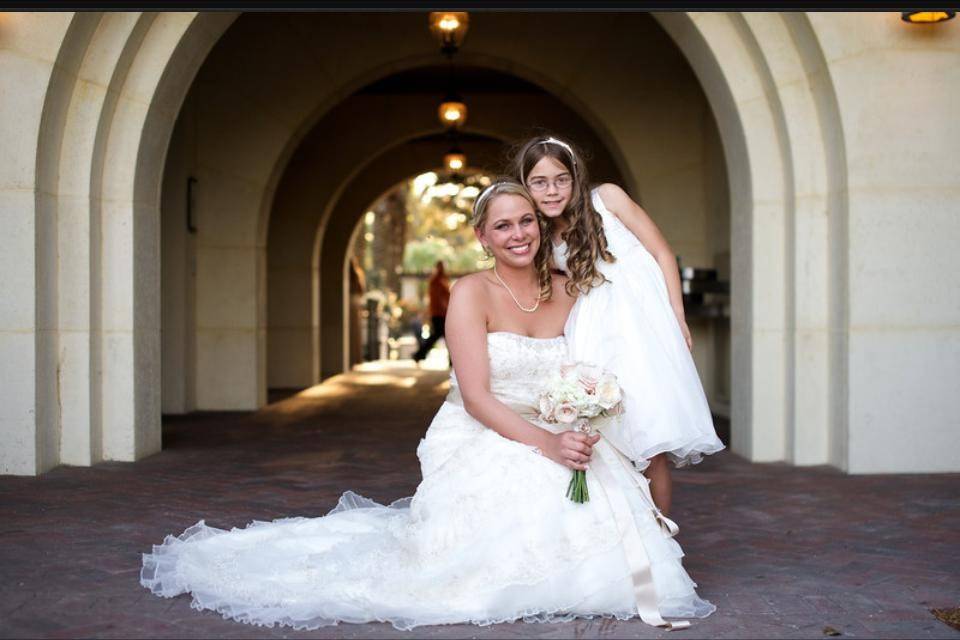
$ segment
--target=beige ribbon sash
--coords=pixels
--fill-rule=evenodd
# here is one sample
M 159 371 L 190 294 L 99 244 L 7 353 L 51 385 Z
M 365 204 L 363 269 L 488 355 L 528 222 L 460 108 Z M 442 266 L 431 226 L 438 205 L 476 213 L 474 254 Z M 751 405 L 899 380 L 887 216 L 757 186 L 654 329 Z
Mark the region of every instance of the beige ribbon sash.
M 660 615 L 650 560 L 636 524 L 629 502 L 622 489 L 622 483 L 616 479 L 614 469 L 620 467 L 634 482 L 644 500 L 650 508 L 655 519 L 668 536 L 674 536 L 679 527 L 656 508 L 649 491 L 648 481 L 606 438 L 602 437 L 594 446 L 594 454 L 591 460 L 589 473 L 593 473 L 595 479 L 602 487 L 622 538 L 622 545 L 629 570 L 638 614 L 645 623 L 655 626 L 662 626 L 671 630 L 685 628 L 691 624 L 687 621 L 666 622 Z
M 595 480 L 602 488 L 622 538 L 622 544 L 631 579 L 638 614 L 645 623 L 655 626 L 665 627 L 669 630 L 681 629 L 691 626 L 688 621 L 666 622 L 660 615 L 650 561 L 638 529 L 628 500 L 613 470 L 620 468 L 637 488 L 646 505 L 651 509 L 653 516 L 667 536 L 672 537 L 680 530 L 675 523 L 660 512 L 653 501 L 649 488 L 649 480 L 630 463 L 628 458 L 603 436 L 602 431 L 596 430 L 602 437 L 594 446 L 594 453 L 589 466 Z M 527 403 L 506 401 L 506 405 L 526 419 L 539 418 L 539 408 L 531 406 Z M 452 387 L 445 400 L 463 407 L 462 398 L 457 387 Z

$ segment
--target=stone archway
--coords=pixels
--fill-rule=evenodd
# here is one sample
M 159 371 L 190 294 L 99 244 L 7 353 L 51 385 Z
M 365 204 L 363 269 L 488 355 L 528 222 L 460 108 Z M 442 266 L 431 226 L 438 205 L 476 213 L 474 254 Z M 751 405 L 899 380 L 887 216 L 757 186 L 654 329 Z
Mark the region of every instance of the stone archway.
M 17 205 L 34 213 L 30 239 L 15 251 L 30 274 L 17 297 L 32 301 L 13 325 L 31 329 L 31 343 L 4 349 L 18 368 L 33 375 L 19 376 L 28 387 L 12 390 L 12 403 L 2 421 L 5 441 L 2 472 L 35 474 L 61 463 L 87 465 L 106 459 L 133 460 L 156 451 L 160 447 L 159 380 L 159 326 L 156 319 L 159 297 L 159 248 L 156 223 L 159 213 L 159 187 L 165 149 L 179 106 L 202 59 L 235 16 L 227 14 L 45 14 L 42 19 L 19 14 L 4 26 L 14 48 L 29 64 L 35 88 L 22 96 L 21 108 L 33 100 L 34 106 L 16 115 L 21 122 L 37 119 L 23 128 L 21 137 L 31 145 L 29 170 L 18 179 L 34 202 Z
M 733 450 L 755 461 L 787 460 L 799 464 L 846 465 L 846 400 L 835 390 L 847 388 L 843 363 L 846 270 L 842 247 L 846 244 L 846 162 L 841 122 L 832 83 L 821 48 L 806 14 L 709 14 L 654 14 L 681 48 L 704 87 L 718 121 L 729 171 L 733 243 L 740 249 L 734 252 L 732 363 L 734 375 L 746 377 L 751 383 L 735 385 L 732 420 L 749 428 L 733 430 Z
M 261 17 L 254 18 L 238 21 L 212 51 L 195 84 L 197 113 L 208 141 L 200 140 L 193 163 L 199 176 L 198 188 L 201 212 L 194 247 L 197 266 L 195 324 L 195 341 L 194 376 L 173 373 L 165 382 L 165 388 L 193 378 L 196 382 L 194 406 L 164 406 L 170 412 L 198 409 L 254 409 L 265 403 L 267 383 L 266 260 L 270 211 L 278 183 L 289 160 L 306 132 L 321 118 L 358 89 L 395 72 L 435 64 L 436 58 L 428 39 L 409 50 L 382 44 L 381 39 L 368 35 L 381 49 L 374 48 L 369 59 L 350 61 L 356 66 L 355 75 L 342 78 L 342 85 L 308 87 L 298 76 L 277 78 L 276 69 L 282 61 L 303 56 L 263 49 L 250 43 L 293 45 L 257 28 Z M 511 61 L 482 56 L 484 64 L 492 68 L 523 69 Z M 167 210 L 183 209 L 183 198 L 178 195 Z M 277 95 L 285 95 L 282 109 L 274 106 Z M 282 17 L 266 18 L 282 26 Z M 186 105 L 195 103 L 191 92 Z M 374 121 L 382 130 L 383 118 Z M 184 219 L 182 210 L 172 215 Z M 380 142 L 390 143 L 388 133 Z M 464 55 L 465 64 L 474 59 Z M 297 73 L 308 73 L 298 66 Z
M 314 256 L 320 275 L 319 299 L 321 324 L 320 339 L 321 375 L 324 379 L 349 370 L 349 337 L 348 306 L 349 302 L 348 267 L 353 235 L 363 214 L 374 201 L 403 180 L 423 172 L 436 169 L 437 161 L 448 149 L 446 141 L 440 136 L 424 136 L 385 150 L 369 162 L 346 182 L 323 216 L 325 224 L 317 230 L 317 241 Z M 488 138 L 473 141 L 470 148 L 475 166 L 486 167 L 496 166 L 502 152 L 503 140 Z
M 4 417 L 4 438 L 16 443 L 2 459 L 4 471 L 33 474 L 63 461 L 87 465 L 100 459 L 133 460 L 159 449 L 160 390 L 158 305 L 160 285 L 158 275 L 160 177 L 176 114 L 205 56 L 234 18 L 232 14 L 85 14 L 50 18 L 63 37 L 16 44 L 22 49 L 41 48 L 48 80 L 32 96 L 44 118 L 36 124 L 36 172 L 22 171 L 21 181 L 34 195 L 35 221 L 26 233 L 35 240 L 17 247 L 26 267 L 15 270 L 12 287 L 29 303 L 21 317 L 11 317 L 4 325 L 6 351 L 35 376 Z M 734 449 L 755 460 L 845 463 L 845 398 L 828 390 L 842 387 L 843 331 L 846 300 L 842 247 L 845 243 L 845 158 L 831 81 L 818 41 L 805 15 L 659 14 L 655 17 L 690 62 L 717 117 L 730 174 L 734 254 L 734 422 Z M 541 58 L 531 67 L 538 76 L 557 85 L 569 104 L 583 105 L 589 123 L 625 122 L 597 77 L 562 78 L 549 74 Z M 57 232 L 78 215 L 81 229 L 99 229 L 100 246 L 86 237 L 75 250 L 80 288 L 72 288 L 71 257 L 57 261 Z M 276 176 L 306 123 L 302 118 L 271 138 L 264 159 L 265 175 Z M 637 176 L 628 128 L 601 128 L 629 174 Z M 89 191 L 77 190 L 50 168 L 69 163 L 89 165 Z M 243 259 L 253 261 L 252 291 L 263 281 L 262 240 Z M 816 408 L 818 417 L 800 426 L 795 415 L 800 401 Z M 260 183 L 257 209 L 263 210 L 276 184 L 272 177 Z M 252 385 L 254 404 L 265 388 L 264 364 Z M 413 60 L 426 58 L 412 45 L 391 58 Z M 254 352 L 265 330 L 253 314 Z M 75 310 L 80 326 L 76 331 L 60 310 Z M 23 324 L 28 328 L 29 344 L 11 337 Z M 350 87 L 336 79 L 341 70 L 329 69 L 332 86 Z M 98 102 L 85 97 L 91 88 L 102 94 Z M 266 232 L 262 215 L 256 236 Z

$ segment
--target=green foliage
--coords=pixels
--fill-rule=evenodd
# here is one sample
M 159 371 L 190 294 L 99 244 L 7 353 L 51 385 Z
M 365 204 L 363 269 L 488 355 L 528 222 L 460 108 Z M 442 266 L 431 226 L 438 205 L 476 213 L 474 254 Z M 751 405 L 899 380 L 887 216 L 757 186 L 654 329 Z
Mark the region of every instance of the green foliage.
M 403 260 L 403 271 L 410 273 L 430 273 L 437 260 L 443 260 L 451 273 L 469 273 L 481 268 L 484 254 L 469 222 L 475 197 L 484 186 L 489 183 L 489 177 L 481 174 L 466 175 L 455 180 L 449 178 L 443 180 L 435 174 L 427 173 L 410 180 L 406 185 L 407 237 Z
M 364 273 L 368 295 L 376 295 L 381 302 L 379 314 L 389 327 L 391 336 L 396 337 L 408 332 L 412 321 L 421 315 L 427 304 L 427 275 L 432 272 L 437 261 L 442 260 L 452 278 L 490 266 L 470 224 L 473 203 L 482 188 L 490 183 L 489 177 L 480 173 L 454 177 L 428 172 L 399 184 L 371 206 L 364 216 L 352 251 Z M 398 278 L 400 271 L 407 274 L 420 274 L 414 278 Z M 415 292 L 410 289 L 411 279 L 415 284 Z M 393 291 L 395 286 L 404 291 Z
M 448 271 L 452 273 L 467 273 L 477 270 L 485 257 L 483 252 L 478 243 L 466 244 L 457 251 L 447 238 L 432 237 L 427 239 L 409 241 L 405 247 L 403 262 L 404 271 L 412 273 L 430 273 L 438 260 L 444 261 Z

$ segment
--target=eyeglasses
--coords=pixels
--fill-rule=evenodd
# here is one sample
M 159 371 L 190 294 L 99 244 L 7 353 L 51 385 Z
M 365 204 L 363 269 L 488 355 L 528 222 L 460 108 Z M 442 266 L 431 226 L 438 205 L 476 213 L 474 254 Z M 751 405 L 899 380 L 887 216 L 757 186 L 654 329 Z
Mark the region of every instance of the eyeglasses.
M 528 188 L 534 192 L 544 192 L 552 182 L 544 177 L 537 177 L 529 180 L 527 183 Z M 552 183 L 557 189 L 565 189 L 571 186 L 573 181 L 572 175 L 567 174 L 562 174 L 554 179 Z

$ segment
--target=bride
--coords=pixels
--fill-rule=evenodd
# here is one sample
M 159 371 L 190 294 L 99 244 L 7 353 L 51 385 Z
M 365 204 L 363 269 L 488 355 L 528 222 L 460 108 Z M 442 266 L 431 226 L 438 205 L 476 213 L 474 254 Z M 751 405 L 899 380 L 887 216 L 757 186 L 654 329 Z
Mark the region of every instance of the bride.
M 417 448 L 423 479 L 413 496 L 384 506 L 347 491 L 329 515 L 313 518 L 291 517 L 226 531 L 206 526 L 202 521 L 143 555 L 141 584 L 162 597 L 191 593 L 193 608 L 213 610 L 243 623 L 311 629 L 340 622 L 388 621 L 402 631 L 425 624 L 554 621 L 601 615 L 625 619 L 637 616 L 651 625 L 672 626 L 663 617 L 706 617 L 715 606 L 699 598 L 681 563 L 682 550 L 672 537 L 677 527 L 653 506 L 646 480 L 600 435 L 591 436 L 538 421 L 536 408 L 543 381 L 566 361 L 567 351 L 562 329 L 574 301 L 564 291 L 564 277 L 550 273 L 533 202 L 520 183 L 505 178 L 489 186 L 476 200 L 473 223 L 479 240 L 495 259 L 495 268 L 462 278 L 452 290 L 447 319 L 447 340 L 454 366 L 450 392 Z M 586 469 L 590 500 L 580 505 L 565 497 L 572 469 Z

